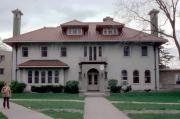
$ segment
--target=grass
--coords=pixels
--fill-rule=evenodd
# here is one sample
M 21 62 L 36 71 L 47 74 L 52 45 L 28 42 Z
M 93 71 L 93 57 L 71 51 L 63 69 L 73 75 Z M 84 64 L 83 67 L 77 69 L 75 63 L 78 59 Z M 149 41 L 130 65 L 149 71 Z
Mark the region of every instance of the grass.
M 64 101 L 33 101 L 17 100 L 12 101 L 14 102 L 21 105 L 25 106 L 25 107 L 37 110 L 40 109 L 40 110 L 42 109 L 41 113 L 43 113 L 50 116 L 55 119 L 70 119 L 74 118 L 75 119 L 83 119 L 83 114 L 78 112 L 68 112 L 62 111 L 64 112 L 58 112 L 52 109 L 67 109 L 82 110 L 83 112 L 84 107 L 84 103 L 82 102 Z M 23 93 L 21 94 L 14 94 L 12 95 L 12 99 L 40 99 L 53 100 L 51 99 L 60 100 L 84 100 L 84 97 L 81 97 L 77 94 L 58 93 Z M 43 109 L 46 109 L 46 111 L 43 111 Z
M 180 118 L 180 114 L 129 114 L 128 116 L 132 119 L 179 119 Z
M 7 117 L 5 117 L 0 111 L 0 119 L 7 119 Z
M 21 93 L 19 94 L 12 94 L 12 99 L 65 99 L 69 100 L 67 99 L 74 100 L 84 100 L 84 97 L 80 97 L 78 94 L 74 94 L 60 93 Z
M 83 114 L 74 112 L 69 113 L 71 112 L 61 112 L 47 111 L 42 112 L 54 118 L 55 119 L 61 119 L 58 117 L 61 117 L 63 119 L 83 119 Z
M 147 102 L 180 102 L 180 91 L 175 91 L 173 92 L 148 92 L 150 93 L 144 92 L 133 92 L 123 93 L 111 94 L 111 96 L 107 97 L 109 100 L 114 101 L 132 101 Z
M 84 106 L 84 103 L 78 102 L 72 102 L 56 101 L 12 101 L 18 104 L 22 105 L 26 107 L 30 107 L 34 109 L 41 109 L 45 108 L 48 109 L 46 108 L 51 109 L 79 109 L 83 110 Z
M 139 104 L 125 103 L 116 103 L 114 104 L 118 109 L 123 110 L 180 110 L 180 105 L 174 105 L 160 104 Z

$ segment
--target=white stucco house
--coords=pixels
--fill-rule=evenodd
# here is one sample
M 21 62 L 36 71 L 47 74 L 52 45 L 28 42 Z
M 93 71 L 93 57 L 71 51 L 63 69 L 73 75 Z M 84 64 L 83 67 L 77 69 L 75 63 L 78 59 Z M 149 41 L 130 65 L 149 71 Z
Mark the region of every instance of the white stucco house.
M 82 94 L 89 91 L 94 91 L 106 93 L 108 90 L 107 82 L 111 79 L 117 79 L 119 85 L 124 85 L 128 84 L 131 85 L 133 90 L 139 90 L 150 89 L 154 90 L 159 89 L 159 46 L 168 41 L 159 37 L 158 38 L 156 31 L 152 31 L 152 35 L 126 27 L 124 24 L 114 21 L 113 18 L 109 17 L 104 18 L 102 22 L 82 22 L 77 20 L 73 20 L 62 24 L 56 27 L 46 27 L 33 31 L 24 34 L 20 34 L 20 23 L 22 12 L 17 9 L 13 11 L 14 17 L 14 37 L 4 40 L 4 42 L 13 47 L 13 65 L 12 80 L 17 80 L 27 84 L 27 90 L 30 90 L 31 85 L 47 85 L 51 84 L 56 85 L 60 84 L 65 85 L 67 81 L 72 80 L 79 81 L 79 89 Z M 150 12 L 151 19 L 157 26 L 157 11 L 154 10 Z M 156 29 L 151 25 L 151 29 Z

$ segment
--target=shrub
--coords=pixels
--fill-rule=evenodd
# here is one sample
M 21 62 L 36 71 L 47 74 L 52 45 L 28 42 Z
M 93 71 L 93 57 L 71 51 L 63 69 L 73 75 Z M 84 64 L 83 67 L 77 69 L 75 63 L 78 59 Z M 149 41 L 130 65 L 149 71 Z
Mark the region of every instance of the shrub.
M 51 85 L 45 85 L 41 86 L 31 86 L 31 91 L 33 92 L 44 93 L 51 92 L 58 93 L 62 93 L 64 88 L 62 85 L 55 86 Z
M 123 92 L 128 92 L 132 90 L 132 89 L 131 85 L 127 85 L 129 86 L 125 86 L 122 88 Z
M 112 79 L 108 81 L 108 86 L 111 92 L 114 93 L 120 93 L 121 89 L 121 86 L 117 86 L 117 80 L 113 79 Z
M 26 84 L 24 83 L 20 83 L 16 81 L 12 81 L 14 82 L 11 82 L 10 86 L 12 91 L 12 93 L 23 93 L 25 88 L 26 88 Z
M 78 81 L 68 81 L 66 84 L 65 88 L 65 92 L 68 93 L 78 93 L 79 92 Z
M 4 82 L 2 81 L 0 81 L 0 91 L 4 85 Z

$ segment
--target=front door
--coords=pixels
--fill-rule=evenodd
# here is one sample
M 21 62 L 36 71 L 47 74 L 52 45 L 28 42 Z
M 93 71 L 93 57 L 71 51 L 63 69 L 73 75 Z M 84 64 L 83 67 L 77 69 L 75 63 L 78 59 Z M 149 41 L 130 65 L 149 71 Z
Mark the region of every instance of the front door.
M 99 90 L 99 86 L 98 73 L 96 72 L 92 72 L 88 73 L 88 91 L 98 91 Z

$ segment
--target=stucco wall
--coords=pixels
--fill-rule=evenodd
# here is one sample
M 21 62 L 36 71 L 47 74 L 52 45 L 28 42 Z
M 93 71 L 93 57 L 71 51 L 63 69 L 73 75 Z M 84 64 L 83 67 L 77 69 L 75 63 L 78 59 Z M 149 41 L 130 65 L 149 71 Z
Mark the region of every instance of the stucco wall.
M 97 44 L 95 45 L 99 45 L 103 46 L 103 57 L 106 57 L 108 65 L 107 64 L 108 79 L 117 79 L 120 86 L 121 82 L 121 71 L 125 69 L 126 70 L 128 71 L 128 81 L 130 85 L 132 85 L 133 89 L 135 90 L 154 89 L 155 82 L 154 63 L 154 53 L 153 46 L 148 45 L 148 56 L 141 56 L 141 49 L 140 44 L 132 44 L 130 45 L 131 49 L 131 55 L 127 57 L 123 56 L 123 46 L 125 45 L 118 43 L 113 43 L 103 44 L 105 43 Z M 84 53 L 83 49 L 85 45 L 89 46 L 93 46 L 95 44 L 91 43 L 87 43 L 89 44 L 83 43 L 59 43 L 53 44 L 55 43 L 43 44 L 39 44 L 35 43 L 37 44 L 29 44 L 19 45 L 18 47 L 18 51 L 17 56 L 18 54 L 18 59 L 17 64 L 19 64 L 32 59 L 56 59 L 60 60 L 69 65 L 69 69 L 65 71 L 65 78 L 64 76 L 65 81 L 72 80 L 78 80 L 79 78 L 78 74 L 79 70 L 79 66 L 80 58 L 83 57 Z M 151 72 L 151 78 L 152 82 L 149 84 L 145 84 L 144 79 L 144 71 L 146 70 L 150 70 Z M 140 83 L 138 84 L 133 84 L 133 73 L 134 69 L 139 71 Z M 40 50 L 40 46 L 48 46 L 48 57 L 42 58 L 41 55 Z M 22 46 L 28 46 L 29 48 L 29 57 L 22 57 L 21 50 Z M 61 57 L 60 54 L 60 47 L 63 46 L 67 47 L 67 57 Z M 20 72 L 18 69 L 18 76 L 20 76 Z M 157 78 L 158 76 L 160 74 L 157 74 Z M 14 66 L 15 68 L 15 63 Z
M 12 70 L 12 53 L 13 52 L 9 51 L 0 50 L 0 55 L 4 55 L 5 57 L 3 61 L 1 62 L 0 63 L 0 68 L 4 68 L 4 75 L 0 75 L 0 81 L 7 80 L 9 83 L 11 80 L 12 72 L 11 74 Z

